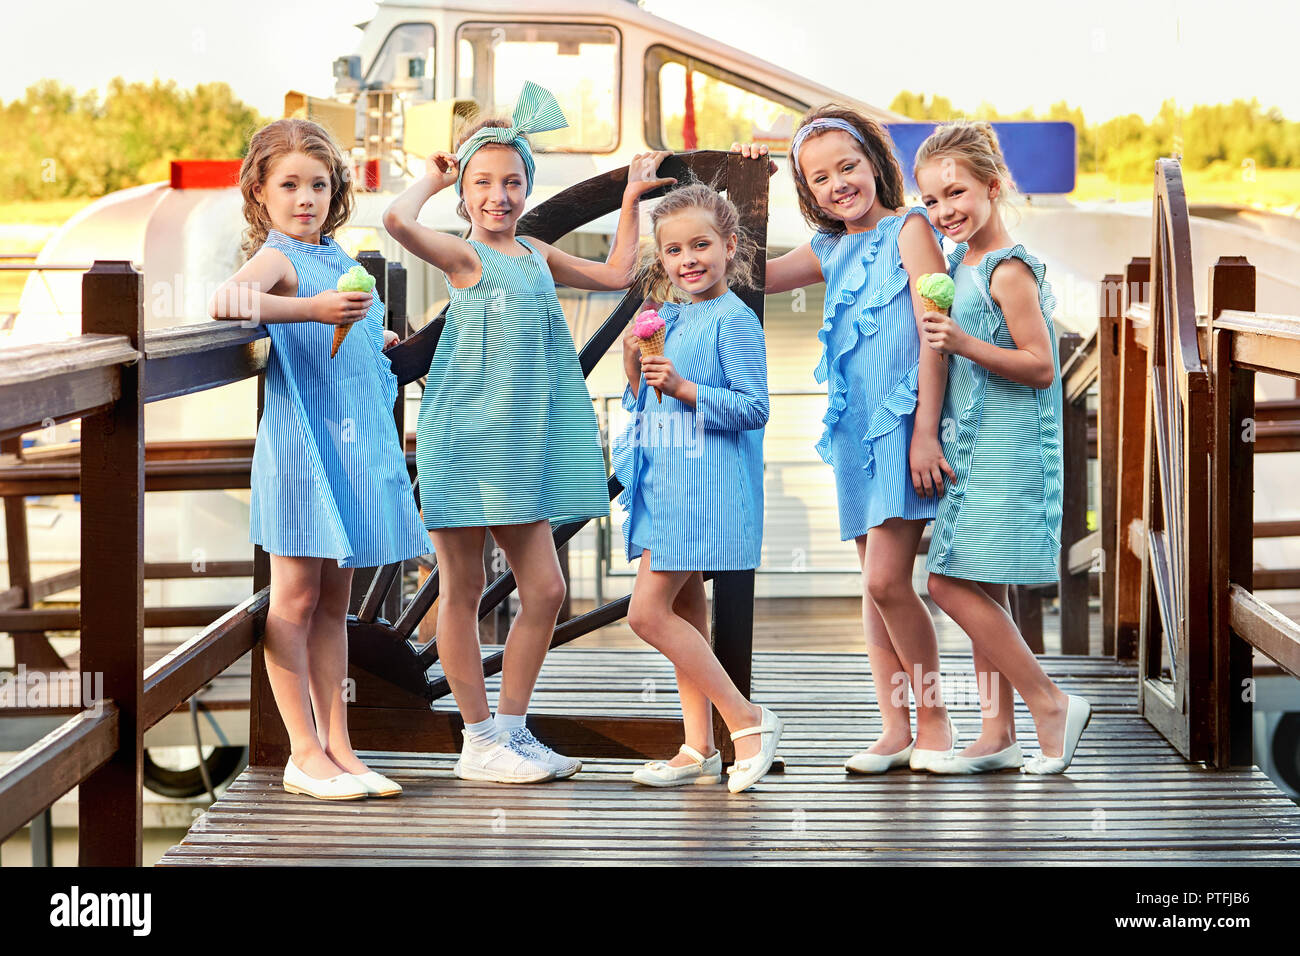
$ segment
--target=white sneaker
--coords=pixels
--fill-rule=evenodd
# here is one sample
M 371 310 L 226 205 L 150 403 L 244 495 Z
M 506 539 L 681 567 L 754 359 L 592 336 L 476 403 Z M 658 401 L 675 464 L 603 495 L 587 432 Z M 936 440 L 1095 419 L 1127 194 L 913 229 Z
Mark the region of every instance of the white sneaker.
M 531 752 L 538 761 L 552 769 L 556 779 L 567 779 L 583 768 L 580 760 L 559 754 L 540 741 L 525 726 L 510 731 L 512 741 L 517 740 L 520 745 Z
M 555 770 L 538 759 L 531 749 L 527 749 L 509 733 L 501 733 L 493 744 L 485 748 L 475 747 L 466 739 L 459 759 L 454 769 L 455 775 L 461 779 L 507 783 L 531 783 L 549 781 L 555 777 Z

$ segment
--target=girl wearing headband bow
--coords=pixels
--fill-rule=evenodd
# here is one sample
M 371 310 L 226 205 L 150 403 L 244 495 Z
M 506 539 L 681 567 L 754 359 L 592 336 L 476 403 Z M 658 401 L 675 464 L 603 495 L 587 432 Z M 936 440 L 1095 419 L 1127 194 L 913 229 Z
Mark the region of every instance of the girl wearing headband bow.
M 856 541 L 864 580 L 864 623 L 870 664 L 882 717 L 882 734 L 869 748 L 847 758 L 847 771 L 878 774 L 903 765 L 922 772 L 940 755 L 952 754 L 956 739 L 939 687 L 939 653 L 932 618 L 911 583 L 918 543 L 953 472 L 943 455 L 939 433 L 946 378 L 942 356 L 922 348 L 917 317 L 923 314 L 914 279 L 925 273 L 946 272 L 945 259 L 922 206 L 904 210 L 903 177 L 888 135 L 876 122 L 850 109 L 828 106 L 807 113 L 793 137 L 790 158 L 802 214 L 817 233 L 811 241 L 767 263 L 765 292 L 772 294 L 826 282 L 823 324 L 818 335 L 824 350 L 815 378 L 828 384 L 828 408 L 817 450 L 835 473 L 842 539 Z M 734 145 L 732 149 L 755 159 L 766 155 L 767 147 Z M 916 734 L 912 733 L 907 691 L 910 683 L 917 708 Z
M 568 126 L 552 94 L 530 82 L 525 85 L 511 121 L 487 119 L 464 132 L 455 154 L 436 153 L 428 159 L 426 174 L 390 205 L 384 225 L 398 243 L 445 273 L 451 299 L 446 322 L 428 374 L 417 427 L 417 459 L 423 520 L 433 539 L 441 579 L 436 631 L 440 659 L 465 724 L 464 745 L 455 773 L 465 779 L 528 783 L 572 776 L 582 764 L 541 744 L 525 726 L 525 716 L 566 589 L 551 536 L 551 525 L 609 514 L 607 475 L 591 399 L 555 289 L 555 281 L 585 290 L 621 290 L 632 284 L 636 268 L 639 196 L 676 180 L 658 178 L 655 171 L 667 152 L 637 155 L 631 165 L 615 239 L 605 264 L 574 257 L 538 240 L 517 238 L 515 230 L 534 181 L 534 161 L 526 135 Z M 517 578 L 520 607 L 507 639 L 497 716 L 488 707 L 478 641 L 478 605 L 485 582 L 482 554 L 488 527 Z M 453 184 L 462 201 L 458 211 L 472 226 L 464 239 L 417 224 L 419 211 L 431 196 Z

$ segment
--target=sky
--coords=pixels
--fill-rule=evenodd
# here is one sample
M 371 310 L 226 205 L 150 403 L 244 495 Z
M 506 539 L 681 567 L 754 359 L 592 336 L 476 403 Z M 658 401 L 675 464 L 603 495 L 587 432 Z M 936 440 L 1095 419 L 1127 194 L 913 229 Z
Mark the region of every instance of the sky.
M 1003 0 L 995 4 L 936 0 L 898 5 L 846 0 L 799 0 L 797 17 L 789 0 L 644 0 L 646 11 L 714 37 L 859 99 L 885 108 L 900 89 L 945 96 L 965 110 L 990 101 L 1003 113 L 1031 107 L 1041 111 L 1060 99 L 1082 108 L 1089 123 L 1132 111 L 1148 118 L 1170 97 L 1183 106 L 1253 97 L 1300 121 L 1300 83 L 1295 80 L 1294 38 L 1300 25 L 1300 6 L 1292 0 Z M 15 100 L 34 81 L 51 76 L 80 90 L 101 89 L 116 74 L 129 80 L 174 79 L 182 88 L 213 80 L 226 80 L 238 96 L 268 115 L 281 115 L 284 92 L 291 89 L 318 95 L 332 94 L 331 64 L 336 56 L 353 52 L 361 35 L 352 25 L 368 19 L 375 6 L 368 0 L 223 0 L 219 5 L 181 0 L 45 0 L 7 5 L 4 30 L 0 32 L 0 100 Z

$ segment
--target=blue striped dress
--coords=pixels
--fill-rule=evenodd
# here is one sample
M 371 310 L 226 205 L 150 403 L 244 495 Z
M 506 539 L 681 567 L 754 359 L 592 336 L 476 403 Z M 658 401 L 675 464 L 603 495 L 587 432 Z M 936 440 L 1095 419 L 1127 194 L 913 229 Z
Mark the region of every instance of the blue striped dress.
M 330 354 L 336 326 L 310 321 L 266 324 L 272 345 L 266 371 L 263 415 L 258 428 L 251 473 L 250 540 L 273 555 L 331 558 L 342 567 L 373 567 L 428 553 L 432 544 L 421 525 L 393 416 L 398 382 L 382 349 L 384 305 L 376 295 L 366 316 L 351 329 L 333 360 Z M 297 297 L 309 297 L 334 288 L 340 276 L 357 263 L 327 236 L 314 246 L 272 230 L 264 244 L 285 254 L 297 272 Z
M 523 255 L 508 255 L 476 241 L 470 241 L 482 264 L 482 275 L 475 285 L 461 290 L 447 284 L 452 302 L 427 378 L 417 425 L 417 461 L 424 523 L 428 529 L 523 524 L 545 519 L 555 524 L 609 515 L 608 477 L 593 406 L 546 260 L 527 240 L 518 239 Z
M 628 562 L 649 549 L 652 570 L 724 571 L 753 569 L 760 564 L 763 523 L 762 442 L 769 411 L 764 333 L 755 313 L 730 290 L 718 298 L 688 305 L 665 304 L 658 309 L 666 325 L 664 352 L 682 378 L 697 385 L 697 402 L 694 408 L 664 393 L 661 403 L 642 377 L 637 396 L 625 389 L 623 406 L 633 413 L 632 422 L 611 448 L 615 474 L 625 489 L 618 501 L 628 513 L 624 523 L 625 550 Z
M 1058 581 L 1062 498 L 1061 387 L 1057 343 L 1051 320 L 1056 303 L 1042 264 L 1021 246 L 989 252 L 976 266 L 960 264 L 967 247 L 961 244 L 949 259 L 954 265 L 955 296 L 950 315 L 967 333 L 1003 348 L 1016 349 L 1001 311 L 991 297 L 990 284 L 995 267 L 1010 258 L 1019 258 L 1031 268 L 1038 285 L 1040 307 L 1048 328 L 1056 377 L 1049 388 L 1037 389 L 1010 381 L 961 356 L 951 354 L 943 420 L 956 422 L 955 428 L 942 430 L 945 456 L 957 474 L 957 481 L 949 484 L 935 519 L 927 565 L 930 572 L 987 583 L 1034 584 Z
M 935 515 L 936 499 L 917 496 L 911 480 L 909 456 L 917 398 L 920 339 L 910 292 L 910 278 L 902 263 L 897 241 L 906 218 L 918 214 L 929 224 L 924 207 L 913 207 L 903 216 L 887 216 L 868 232 L 849 234 L 818 233 L 810 242 L 826 282 L 823 325 L 818 335 L 824 351 L 814 377 L 828 385 L 828 407 L 817 451 L 835 472 L 841 540 L 856 538 L 890 518 L 929 519 Z

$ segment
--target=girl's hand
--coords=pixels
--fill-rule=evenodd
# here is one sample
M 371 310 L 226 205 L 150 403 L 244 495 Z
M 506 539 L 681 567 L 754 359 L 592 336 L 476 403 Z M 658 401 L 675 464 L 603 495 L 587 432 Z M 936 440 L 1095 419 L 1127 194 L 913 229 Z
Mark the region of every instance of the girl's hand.
M 922 333 L 926 344 L 937 351 L 946 354 L 963 354 L 965 346 L 970 338 L 951 317 L 938 312 L 925 312 L 922 317 Z
M 661 392 L 676 398 L 681 398 L 679 394 L 685 381 L 677 373 L 670 359 L 662 355 L 650 355 L 642 358 L 641 366 L 647 385 L 657 388 Z
M 622 341 L 623 354 L 625 365 L 631 364 L 639 367 L 641 362 L 640 344 L 641 340 L 633 328 L 633 323 L 629 323 Z
M 646 153 L 639 153 L 634 156 L 628 167 L 628 180 L 624 195 L 634 199 L 663 186 L 674 184 L 678 181 L 674 178 L 666 178 L 657 176 L 657 169 L 662 160 L 671 155 L 671 151 L 663 150 Z
M 384 332 L 384 342 L 383 349 L 386 350 L 400 341 L 400 338 L 396 332 L 386 329 Z
M 333 325 L 348 325 L 365 317 L 373 300 L 371 293 L 359 292 L 341 292 L 334 290 L 326 290 L 308 299 L 311 320 Z
M 426 162 L 426 177 L 432 186 L 439 191 L 449 186 L 454 185 L 457 179 L 459 161 L 455 154 L 443 152 L 435 152 L 429 156 Z
M 941 496 L 945 493 L 943 474 L 947 475 L 950 482 L 956 483 L 956 474 L 943 455 L 941 444 L 935 436 L 915 432 L 912 440 L 909 457 L 912 482 L 916 492 L 920 497 Z
M 769 151 L 769 146 L 752 143 L 742 144 L 732 143 L 731 152 L 738 152 L 746 158 L 759 159 L 768 155 Z M 768 170 L 770 176 L 776 173 L 778 168 L 775 162 L 769 159 Z

